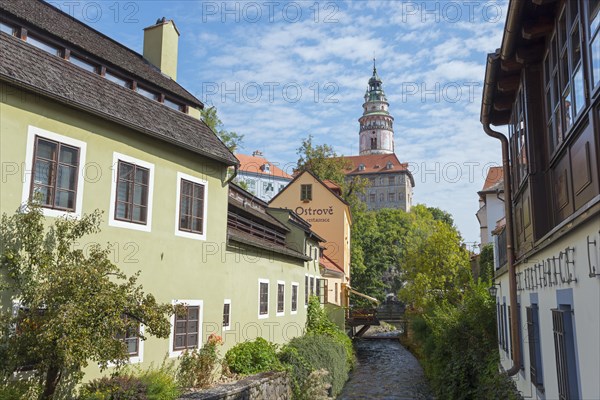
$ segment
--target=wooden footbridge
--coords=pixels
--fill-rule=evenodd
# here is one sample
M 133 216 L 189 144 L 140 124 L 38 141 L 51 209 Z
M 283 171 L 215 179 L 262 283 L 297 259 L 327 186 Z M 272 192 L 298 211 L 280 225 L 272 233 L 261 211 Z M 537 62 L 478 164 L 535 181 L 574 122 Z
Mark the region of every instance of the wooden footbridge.
M 403 332 L 406 332 L 406 320 L 404 316 L 405 306 L 399 302 L 390 301 L 377 306 L 378 307 L 351 308 L 347 314 L 346 324 L 350 331 L 351 337 L 360 337 L 366 333 L 371 326 L 377 326 L 381 325 L 381 321 L 394 325 Z

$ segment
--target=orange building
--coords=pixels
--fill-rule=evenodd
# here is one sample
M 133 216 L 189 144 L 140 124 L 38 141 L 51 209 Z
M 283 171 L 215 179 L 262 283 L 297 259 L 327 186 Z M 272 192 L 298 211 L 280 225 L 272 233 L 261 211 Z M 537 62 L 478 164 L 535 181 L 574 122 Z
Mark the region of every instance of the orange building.
M 304 171 L 299 174 L 279 193 L 270 202 L 270 207 L 287 208 L 292 210 L 311 225 L 311 229 L 326 240 L 322 256 L 320 260 L 322 277 L 326 278 L 326 290 L 325 295 L 326 303 L 344 307 L 348 307 L 348 298 L 346 288 L 349 284 L 350 278 L 350 242 L 352 218 L 349 204 L 340 197 L 341 192 L 339 187 L 331 181 L 323 181 L 309 171 Z

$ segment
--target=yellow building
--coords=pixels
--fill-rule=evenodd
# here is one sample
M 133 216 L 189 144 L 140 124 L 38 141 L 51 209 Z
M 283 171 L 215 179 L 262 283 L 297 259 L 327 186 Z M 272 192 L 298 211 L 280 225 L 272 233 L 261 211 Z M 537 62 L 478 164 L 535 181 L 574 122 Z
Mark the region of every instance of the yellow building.
M 321 260 L 321 274 L 326 280 L 324 297 L 326 303 L 343 307 L 348 307 L 348 298 L 346 289 L 350 281 L 350 242 L 352 218 L 349 204 L 340 197 L 339 187 L 332 182 L 321 180 L 309 171 L 304 171 L 298 175 L 276 196 L 270 202 L 271 207 L 287 208 L 292 210 L 299 216 L 311 224 L 311 229 L 326 240 Z

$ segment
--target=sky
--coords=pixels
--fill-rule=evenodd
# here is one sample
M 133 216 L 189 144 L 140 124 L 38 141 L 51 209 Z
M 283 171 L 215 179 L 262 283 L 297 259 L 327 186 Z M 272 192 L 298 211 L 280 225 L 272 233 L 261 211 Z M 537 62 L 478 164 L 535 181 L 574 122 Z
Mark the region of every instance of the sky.
M 216 107 L 226 129 L 245 135 L 240 152 L 248 154 L 260 149 L 267 159 L 290 173 L 298 158 L 296 152 L 303 139 L 312 134 L 314 144 L 331 144 L 338 155 L 358 155 L 358 124 L 368 80 L 372 74 L 373 57 L 394 117 L 395 151 L 400 161 L 408 163 L 415 180 L 414 202 L 441 208 L 451 213 L 466 243 L 479 242 L 479 226 L 475 214 L 479 206 L 477 192 L 481 189 L 489 167 L 501 165 L 500 143 L 484 134 L 479 119 L 486 54 L 500 47 L 507 6 L 506 1 L 253 1 L 182 1 L 48 0 L 53 5 L 139 53 L 143 51 L 143 28 L 152 25 L 161 17 L 174 20 L 181 34 L 179 43 L 178 82 L 207 105 Z

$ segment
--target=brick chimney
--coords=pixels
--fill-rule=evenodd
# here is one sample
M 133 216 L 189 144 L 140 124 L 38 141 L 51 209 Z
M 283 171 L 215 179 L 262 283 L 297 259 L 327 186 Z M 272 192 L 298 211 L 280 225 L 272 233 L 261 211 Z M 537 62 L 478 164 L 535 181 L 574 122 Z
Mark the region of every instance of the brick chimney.
M 161 70 L 161 72 L 175 80 L 177 76 L 178 46 L 178 42 L 180 34 L 173 20 L 168 20 L 164 17 L 157 20 L 155 24 L 144 29 L 144 41 L 143 54 L 144 58 Z

